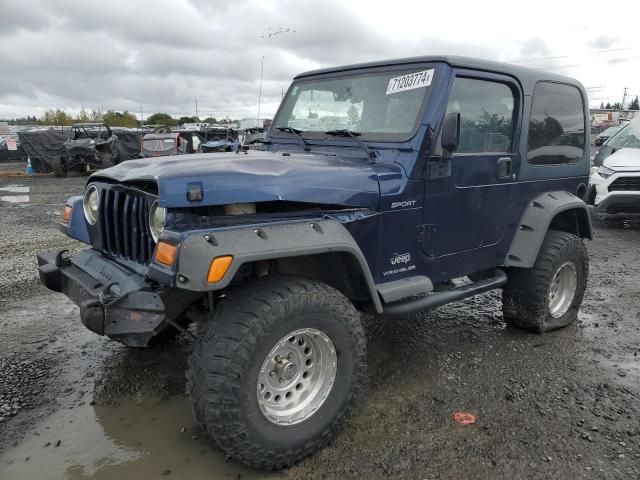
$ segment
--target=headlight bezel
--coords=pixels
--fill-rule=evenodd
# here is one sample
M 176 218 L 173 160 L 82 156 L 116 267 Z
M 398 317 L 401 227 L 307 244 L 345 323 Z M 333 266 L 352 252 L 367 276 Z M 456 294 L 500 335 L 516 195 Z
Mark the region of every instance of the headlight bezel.
M 602 178 L 606 179 L 616 173 L 616 171 L 603 165 L 600 165 L 597 170 L 597 172 Z
M 154 200 L 149 211 L 149 229 L 153 239 L 156 244 L 157 244 L 160 236 L 164 230 L 166 223 L 166 208 L 160 207 L 158 203 L 158 200 Z M 162 217 L 161 223 L 163 225 L 159 228 L 156 224 L 156 213 L 161 211 Z
M 99 214 L 99 202 L 100 204 L 99 191 L 95 185 L 89 185 L 86 189 L 83 198 L 83 208 L 85 219 L 92 226 L 96 224 L 98 220 Z M 89 204 L 91 199 L 91 195 L 95 195 L 95 214 L 94 216 L 91 208 Z

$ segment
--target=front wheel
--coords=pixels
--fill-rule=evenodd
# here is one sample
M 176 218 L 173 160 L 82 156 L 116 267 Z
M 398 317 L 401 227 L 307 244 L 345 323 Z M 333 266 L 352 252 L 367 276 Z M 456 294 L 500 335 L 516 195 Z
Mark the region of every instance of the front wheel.
M 245 287 L 222 302 L 210 321 L 200 325 L 201 339 L 194 348 L 187 375 L 187 387 L 192 399 L 194 414 L 208 436 L 228 455 L 250 466 L 271 470 L 288 466 L 326 445 L 336 434 L 354 405 L 365 377 L 366 363 L 365 335 L 358 312 L 341 293 L 322 283 L 291 277 L 268 277 Z
M 508 273 L 509 280 L 503 291 L 503 312 L 505 321 L 510 325 L 540 333 L 564 327 L 575 321 L 584 295 L 588 274 L 588 255 L 585 245 L 579 237 L 566 232 L 550 230 L 545 237 L 534 266 L 530 269 L 512 268 Z

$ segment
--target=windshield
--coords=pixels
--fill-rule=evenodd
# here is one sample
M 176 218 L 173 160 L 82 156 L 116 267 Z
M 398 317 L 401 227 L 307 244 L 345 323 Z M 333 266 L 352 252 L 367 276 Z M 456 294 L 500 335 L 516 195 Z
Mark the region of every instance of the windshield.
M 87 139 L 100 139 L 106 137 L 101 127 L 88 127 L 90 128 L 82 127 L 74 127 L 70 130 L 70 134 L 69 138 L 74 140 Z
M 640 120 L 634 120 L 621 129 L 618 133 L 611 137 L 605 144 L 616 149 L 623 148 L 640 148 Z
M 422 106 L 429 92 L 434 72 L 433 68 L 422 66 L 409 70 L 380 73 L 373 73 L 334 78 L 318 79 L 298 82 L 290 89 L 274 122 L 274 128 L 293 128 L 301 131 L 303 135 L 316 134 L 323 138 L 325 132 L 336 130 L 349 130 L 366 138 L 391 141 L 406 140 L 415 129 Z
M 621 129 L 621 127 L 617 126 L 613 126 L 615 127 L 610 127 L 603 131 L 600 135 L 603 136 L 611 136 Z
M 174 138 L 167 138 L 165 139 L 145 139 L 143 142 L 143 149 L 147 151 L 156 152 L 164 152 L 175 149 L 175 145 L 176 143 Z

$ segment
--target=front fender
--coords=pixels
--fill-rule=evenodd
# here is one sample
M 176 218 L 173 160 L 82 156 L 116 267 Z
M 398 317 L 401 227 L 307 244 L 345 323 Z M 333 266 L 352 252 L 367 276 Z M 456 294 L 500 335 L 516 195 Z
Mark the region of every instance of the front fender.
M 182 240 L 179 246 L 176 287 L 193 291 L 206 291 L 219 290 L 228 286 L 241 266 L 252 262 L 333 252 L 344 252 L 354 256 L 360 268 L 372 302 L 378 311 L 383 311 L 369 267 L 362 252 L 353 237 L 341 223 L 332 219 L 321 219 L 263 225 L 244 226 L 220 230 L 192 233 Z M 207 282 L 208 271 L 212 260 L 217 256 L 232 255 L 233 260 L 228 270 L 220 281 L 213 284 Z M 154 269 L 150 269 L 148 276 L 152 277 Z

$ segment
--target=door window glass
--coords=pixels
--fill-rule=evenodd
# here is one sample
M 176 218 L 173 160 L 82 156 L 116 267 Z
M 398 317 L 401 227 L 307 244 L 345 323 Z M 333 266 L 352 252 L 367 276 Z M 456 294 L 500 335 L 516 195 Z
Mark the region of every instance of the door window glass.
M 547 82 L 539 82 L 534 89 L 528 136 L 528 149 L 527 158 L 530 163 L 540 165 L 555 165 L 579 162 L 583 157 L 585 145 L 585 120 L 582 96 L 579 90 L 575 87 L 562 84 Z
M 514 124 L 514 109 L 515 101 L 512 89 L 507 84 L 483 80 L 459 77 L 455 79 L 447 107 L 447 113 L 460 113 L 461 117 L 460 144 L 456 153 L 510 153 L 513 140 Z

